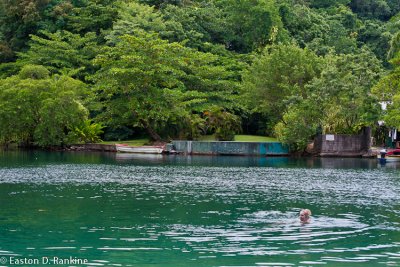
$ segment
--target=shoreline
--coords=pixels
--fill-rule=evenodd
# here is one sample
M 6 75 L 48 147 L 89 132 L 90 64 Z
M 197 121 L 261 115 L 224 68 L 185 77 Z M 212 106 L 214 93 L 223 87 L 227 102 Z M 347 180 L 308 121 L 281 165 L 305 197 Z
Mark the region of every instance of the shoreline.
M 264 154 L 258 154 L 238 153 L 236 151 L 230 154 L 228 150 L 223 153 L 199 152 L 191 153 L 187 153 L 183 151 L 176 151 L 173 153 L 171 153 L 167 150 L 165 154 L 175 154 L 187 156 L 195 155 L 206 156 L 227 156 L 250 157 L 289 157 L 312 158 L 375 158 L 379 152 L 381 148 L 373 147 L 366 153 L 362 155 L 358 154 L 349 153 L 345 153 L 325 154 L 319 155 L 311 153 L 291 152 L 286 153 Z M 0 150 L 6 151 L 9 150 L 41 150 L 50 152 L 54 151 L 81 152 L 104 152 L 117 153 L 116 146 L 109 144 L 75 144 L 70 146 L 64 147 L 54 147 L 46 149 L 35 147 L 26 147 L 28 146 L 20 147 L 15 145 L 6 146 L 0 146 Z M 232 143 L 247 143 L 245 142 L 229 142 Z M 202 142 L 205 143 L 213 143 L 211 142 Z M 171 145 L 171 142 L 166 146 Z M 259 143 L 257 142 L 251 142 L 254 143 Z

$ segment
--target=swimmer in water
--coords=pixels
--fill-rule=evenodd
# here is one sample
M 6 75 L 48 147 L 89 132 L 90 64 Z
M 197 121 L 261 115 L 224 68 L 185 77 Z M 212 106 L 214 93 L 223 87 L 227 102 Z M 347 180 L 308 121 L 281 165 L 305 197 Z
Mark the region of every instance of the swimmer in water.
M 310 217 L 312 213 L 311 212 L 309 209 L 303 209 L 300 211 L 299 218 L 300 216 L 300 221 L 303 223 L 309 223 Z

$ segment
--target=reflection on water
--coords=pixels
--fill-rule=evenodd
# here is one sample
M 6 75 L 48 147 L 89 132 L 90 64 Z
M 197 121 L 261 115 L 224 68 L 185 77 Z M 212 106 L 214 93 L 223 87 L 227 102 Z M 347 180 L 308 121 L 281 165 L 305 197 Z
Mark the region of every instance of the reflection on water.
M 332 158 L 300 158 L 278 157 L 254 157 L 232 156 L 193 156 L 171 155 L 166 156 L 160 155 L 150 155 L 128 154 L 117 153 L 109 155 L 112 157 L 114 156 L 117 162 L 130 164 L 139 163 L 174 164 L 181 165 L 219 166 L 240 166 L 247 167 L 251 166 L 270 167 L 296 167 L 319 168 L 367 168 L 369 169 L 377 167 L 377 161 L 369 159 L 356 159 L 348 158 L 344 159 Z
M 382 168 L 385 169 L 383 168 L 392 169 L 400 169 L 400 162 L 388 162 L 383 164 L 379 163 L 378 164 L 378 168 Z
M 375 160 L 361 159 L 310 159 L 231 157 L 187 157 L 179 156 L 80 153 L 4 152 L 0 157 L 0 256 L 14 256 L 35 257 L 50 256 L 87 258 L 90 266 L 309 266 L 400 266 L 400 179 L 397 167 L 378 165 Z M 299 209 L 309 207 L 313 213 L 310 224 L 301 224 L 298 218 Z
M 135 162 L 139 161 L 140 162 L 155 163 L 160 164 L 158 163 L 163 163 L 165 156 L 161 154 L 143 154 L 125 153 L 116 153 L 110 155 L 115 157 L 116 162 L 123 162 L 121 163 L 128 162 Z
M 222 166 L 252 167 L 256 166 L 263 167 L 306 168 L 329 168 L 360 169 L 391 168 L 396 169 L 400 168 L 400 162 L 391 162 L 384 165 L 378 164 L 377 160 L 373 159 L 349 158 L 301 158 L 279 157 L 255 157 L 233 156 L 195 156 L 173 155 L 149 154 L 111 153 L 75 152 L 54 152 L 50 153 L 41 151 L 0 151 L 0 167 L 34 165 L 49 164 L 62 162 L 68 164 L 116 164 L 143 165 L 163 165 L 216 166 Z

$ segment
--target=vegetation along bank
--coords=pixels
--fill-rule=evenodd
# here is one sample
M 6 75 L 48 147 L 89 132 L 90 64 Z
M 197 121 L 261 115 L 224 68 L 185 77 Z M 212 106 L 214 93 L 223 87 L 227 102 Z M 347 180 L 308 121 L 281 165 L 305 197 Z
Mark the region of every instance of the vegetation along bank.
M 197 140 L 203 136 L 213 134 L 217 140 L 232 140 L 237 133 L 274 137 L 290 146 L 292 150 L 302 151 L 317 134 L 357 134 L 365 125 L 370 127 L 377 143 L 383 143 L 388 129 L 400 129 L 400 0 L 311 0 L 307 1 L 285 0 L 202 0 L 148 0 L 126 1 L 95 0 L 77 1 L 28 0 L 8 1 L 0 0 L 0 143 L 47 147 L 62 146 L 79 143 L 146 138 L 156 142 L 177 139 Z M 380 102 L 389 103 L 387 110 L 382 110 Z

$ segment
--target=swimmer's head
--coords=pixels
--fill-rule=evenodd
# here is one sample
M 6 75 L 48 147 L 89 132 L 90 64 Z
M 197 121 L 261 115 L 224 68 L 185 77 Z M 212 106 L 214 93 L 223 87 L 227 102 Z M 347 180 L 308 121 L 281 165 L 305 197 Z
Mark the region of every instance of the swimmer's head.
M 299 218 L 300 216 L 300 221 L 304 223 L 308 222 L 310 218 L 311 214 L 311 211 L 308 209 L 303 209 L 300 211 Z

